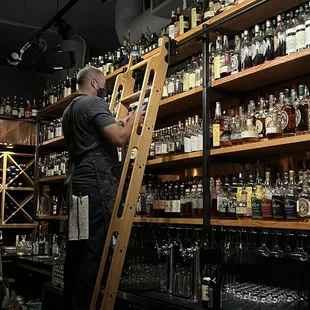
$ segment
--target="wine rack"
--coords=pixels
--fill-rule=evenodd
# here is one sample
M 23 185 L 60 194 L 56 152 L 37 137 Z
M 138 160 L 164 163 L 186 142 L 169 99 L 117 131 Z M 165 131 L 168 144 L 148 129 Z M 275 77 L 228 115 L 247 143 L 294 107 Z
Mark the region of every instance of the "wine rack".
M 35 227 L 33 216 L 33 211 L 34 203 L 33 205 L 34 191 L 34 168 L 35 156 L 32 154 L 28 154 L 8 152 L 0 152 L 0 163 L 1 171 L 0 178 L 1 182 L 0 186 L 1 198 L 1 217 L 0 225 L 4 227 L 9 226 L 23 227 L 23 225 L 29 226 L 30 223 Z

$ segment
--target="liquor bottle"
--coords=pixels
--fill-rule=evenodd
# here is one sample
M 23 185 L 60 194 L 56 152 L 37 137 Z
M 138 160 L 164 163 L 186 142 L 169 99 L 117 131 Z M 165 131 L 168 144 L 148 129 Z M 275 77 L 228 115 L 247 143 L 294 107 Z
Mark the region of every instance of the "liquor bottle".
M 296 52 L 296 22 L 294 16 L 294 12 L 292 12 L 291 11 L 288 25 L 286 29 L 286 51 L 287 55 L 289 55 L 295 52 Z
M 5 99 L 1 97 L 0 100 L 0 115 L 5 115 Z
M 18 111 L 18 118 L 24 118 L 25 116 L 25 112 L 23 98 L 21 97 L 19 102 Z
M 194 0 L 194 2 L 191 8 L 191 29 L 195 28 L 196 27 L 201 24 L 202 20 L 202 5 L 200 0 Z
M 209 294 L 208 309 L 213 309 L 222 310 L 223 308 L 222 287 L 222 277 L 220 271 L 220 267 L 218 266 L 213 266 L 212 269 L 212 275 L 210 284 L 209 289 Z
M 12 112 L 12 108 L 11 106 L 10 99 L 8 96 L 5 102 L 5 115 L 7 116 L 11 116 Z
M 241 47 L 241 40 L 239 35 L 236 35 L 234 41 L 234 45 L 235 47 L 233 53 L 232 51 L 231 60 L 231 73 L 234 74 L 241 71 L 241 63 L 240 59 Z
M 171 22 L 168 28 L 169 34 L 170 39 L 173 40 L 175 39 L 174 35 L 175 31 L 174 32 L 174 27 L 176 20 L 176 16 L 175 11 L 172 11 L 171 16 Z
M 155 132 L 153 132 L 152 141 L 150 145 L 148 158 L 150 159 L 154 159 L 155 157 Z
M 217 208 L 216 208 L 218 216 L 221 218 L 226 218 L 228 210 L 229 201 L 229 197 L 227 195 L 223 190 L 222 185 L 222 183 L 220 179 L 219 178 L 216 182 L 216 204 Z
M 302 6 L 300 6 L 300 7 L 296 22 L 296 51 L 300 51 L 306 48 L 305 35 L 305 25 L 304 10 Z
M 277 16 L 277 27 L 275 32 L 274 49 L 275 53 L 275 57 L 281 57 L 286 55 L 286 31 L 284 23 L 283 23 L 281 14 L 280 14 L 278 15 Z
M 266 171 L 266 175 L 261 204 L 262 210 L 262 215 L 264 219 L 272 219 L 273 215 L 272 204 L 272 189 L 270 181 L 270 172 L 268 171 Z
M 27 99 L 25 109 L 25 118 L 31 118 L 31 106 L 30 101 L 31 100 Z
M 310 176 L 308 171 L 307 175 L 307 179 L 305 180 L 304 180 L 302 188 L 303 188 L 302 192 L 299 194 L 297 204 L 297 214 L 298 220 L 302 222 L 306 221 L 307 222 L 309 220 L 310 216 L 310 203 L 309 188 L 309 184 Z
M 198 126 L 199 118 L 196 114 L 195 118 L 192 118 L 191 121 L 191 135 L 190 133 L 191 139 L 191 151 L 194 152 L 199 151 L 198 142 Z
M 176 153 L 184 153 L 184 134 L 183 125 L 181 121 L 178 122 L 177 134 L 176 143 L 175 141 L 176 149 Z
M 298 90 L 299 88 L 298 94 L 299 92 L 299 98 L 296 103 L 295 107 L 296 117 L 296 130 L 297 134 L 307 133 L 309 126 L 308 114 L 309 112 L 309 106 L 307 101 L 305 97 L 305 84 L 300 84 Z
M 297 203 L 298 195 L 294 178 L 294 171 L 292 170 L 290 171 L 289 172 L 289 185 L 287 191 L 287 193 L 285 199 L 285 216 L 287 220 L 296 220 L 297 218 Z
M 243 41 L 241 45 L 241 69 L 242 71 L 251 67 L 252 67 L 252 45 L 250 41 L 249 40 L 249 34 L 248 30 L 245 30 L 244 32 L 244 36 Z
M 183 77 L 183 92 L 187 92 L 189 89 L 189 72 L 191 67 L 190 62 L 191 61 L 187 60 L 187 64 L 184 70 Z
M 173 131 L 172 127 L 169 127 L 168 129 L 168 133 L 169 139 L 167 136 L 168 140 L 168 153 L 171 154 L 175 154 L 175 141 L 174 137 L 175 135 Z
M 161 147 L 161 155 L 167 155 L 168 153 L 168 145 L 170 136 L 168 134 L 168 130 L 167 128 L 163 130 L 163 137 Z
M 248 113 L 246 121 L 246 125 L 243 128 L 241 133 L 241 137 L 242 141 L 246 143 L 249 142 L 256 142 L 259 140 L 259 136 L 256 128 L 253 124 L 254 118 L 254 114 L 253 107 L 250 102 L 250 104 L 248 106 Z
M 33 103 L 33 104 L 31 108 L 31 115 L 34 119 L 36 117 L 38 112 L 37 107 L 36 101 L 34 98 Z
M 190 121 L 187 119 L 185 122 L 184 140 L 184 152 L 186 153 L 190 153 L 192 151 L 191 146 L 191 136 L 190 125 Z
M 167 218 L 170 218 L 171 216 L 172 197 L 172 187 L 171 183 L 167 182 L 166 181 L 164 186 L 165 194 L 164 198 L 165 197 L 164 201 L 165 207 L 165 215 L 163 215 Z
M 214 2 L 213 0 L 209 0 L 208 6 L 205 11 L 204 13 L 204 17 L 203 20 L 206 21 L 215 16 L 214 6 Z
M 203 208 L 203 189 L 202 184 L 199 183 L 197 189 L 197 195 L 198 205 L 196 217 L 199 218 L 203 218 L 204 211 Z
M 247 210 L 247 194 L 246 189 L 243 178 L 242 173 L 240 173 L 239 176 L 239 181 L 237 186 L 236 201 L 236 215 L 239 219 L 240 218 L 248 217 Z
M 205 309 L 210 309 L 209 306 L 210 296 L 211 278 L 209 277 L 204 277 L 202 280 L 202 295 L 201 293 L 202 301 L 202 308 Z
M 153 213 L 154 194 L 153 190 L 153 186 L 151 181 L 149 181 L 147 186 L 146 197 L 146 209 L 147 215 L 149 215 Z
M 190 68 L 189 73 L 189 90 L 194 89 L 196 86 L 196 70 L 200 69 L 199 68 L 195 55 L 194 57 L 193 55 Z
M 220 137 L 220 143 L 221 147 L 230 146 L 232 146 L 231 137 L 231 130 L 230 117 L 228 116 L 226 111 L 224 109 L 223 114 L 223 131 Z
M 184 34 L 185 33 L 189 30 L 189 20 L 190 22 L 189 14 L 187 6 L 187 0 L 183 0 L 183 7 L 182 12 L 180 16 L 180 21 L 179 25 L 180 29 L 180 35 Z
M 181 10 L 179 6 L 177 9 L 176 15 L 176 19 L 174 25 L 174 37 L 175 39 L 180 36 L 180 20 Z
M 161 138 L 160 131 L 156 131 L 155 134 L 155 156 L 161 156 L 162 154 L 162 142 Z
M 67 76 L 65 84 L 65 97 L 70 96 L 72 92 L 71 78 L 68 76 Z
M 260 138 L 264 138 L 266 134 L 266 115 L 264 110 L 265 100 L 262 98 L 260 98 L 259 108 L 258 115 L 256 118 L 256 127 L 259 137 Z
M 215 54 L 213 62 L 213 64 L 214 70 L 213 68 L 214 74 L 214 79 L 216 80 L 220 78 L 221 76 L 220 74 L 222 54 L 222 36 L 217 36 L 216 43 Z
M 262 219 L 262 200 L 263 192 L 262 185 L 257 182 L 255 188 L 254 194 L 252 197 L 252 218 L 257 219 Z
M 266 135 L 268 139 L 271 139 L 283 137 L 282 136 L 281 119 L 279 118 L 279 114 L 277 109 L 276 108 L 272 110 L 271 115 L 271 120 L 267 122 L 266 131 Z
M 18 117 L 18 108 L 16 96 L 15 95 L 13 99 L 12 112 L 12 116 L 17 117 Z
M 221 106 L 220 102 L 216 102 L 215 117 L 213 121 L 213 126 L 212 130 L 213 136 L 213 148 L 218 148 L 221 146 L 220 142 L 221 135 L 224 130 L 224 121 L 222 117 Z
M 264 40 L 265 44 L 265 52 L 264 57 L 265 55 L 265 61 L 273 60 L 275 56 L 274 53 L 274 35 L 275 35 L 274 31 L 272 27 L 272 24 L 270 20 L 267 20 L 266 23 L 266 28 Z
M 285 200 L 284 189 L 280 178 L 280 174 L 278 173 L 276 182 L 274 192 L 272 196 L 272 202 L 273 218 L 276 220 L 280 220 L 284 218 L 284 210 Z
M 184 183 L 181 183 L 180 188 L 180 206 L 181 214 L 180 214 L 182 218 L 185 217 L 183 218 L 187 217 L 187 203 L 186 192 L 185 188 Z
M 260 36 L 260 27 L 259 25 L 255 25 L 254 31 L 255 29 L 255 34 L 252 40 L 252 64 L 255 66 L 262 64 L 264 61 L 265 43 L 264 38 Z
M 188 187 L 185 191 L 186 197 L 186 204 L 185 217 L 191 218 L 193 214 L 192 198 L 190 189 Z
M 243 110 L 241 106 L 239 109 L 240 110 L 239 115 L 240 116 L 235 116 L 234 110 L 232 108 L 232 112 L 233 114 L 231 118 L 232 122 L 231 123 L 231 142 L 233 145 L 237 145 L 242 143 L 241 136 L 241 121 L 243 114 Z
M 289 89 L 285 89 L 283 107 L 281 113 L 281 119 L 283 135 L 286 136 L 294 135 L 296 130 L 296 115 L 295 108 L 293 104 L 290 99 L 290 93 Z
M 199 210 L 197 209 L 199 209 L 198 200 L 197 185 L 193 185 L 191 191 L 192 210 L 192 217 L 196 218 L 198 215 Z
M 209 46 L 209 78 L 208 82 L 209 86 L 215 79 L 214 74 L 214 64 L 215 52 L 215 48 L 214 44 L 210 43 Z
M 231 71 L 232 71 L 231 65 L 230 52 L 228 44 L 228 39 L 227 35 L 224 35 L 223 38 L 223 48 L 221 56 L 220 65 L 220 76 L 221 78 L 224 77 L 231 75 Z
M 153 211 L 154 217 L 158 217 L 163 218 L 165 215 L 165 209 L 164 194 L 163 185 L 159 182 L 157 186 L 157 189 L 156 194 L 154 198 L 154 203 L 156 199 L 156 204 L 153 205 Z

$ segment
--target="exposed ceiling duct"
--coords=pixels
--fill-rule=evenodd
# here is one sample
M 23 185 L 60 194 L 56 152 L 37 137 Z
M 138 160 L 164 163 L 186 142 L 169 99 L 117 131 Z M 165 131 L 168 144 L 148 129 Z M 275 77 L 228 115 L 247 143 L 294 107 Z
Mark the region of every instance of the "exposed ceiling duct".
M 143 12 L 143 1 L 139 0 L 116 0 L 115 15 L 115 27 L 118 37 L 120 43 L 123 44 L 124 36 L 130 29 L 131 33 L 131 41 L 134 42 L 138 41 L 140 38 L 142 33 L 148 33 L 149 31 L 153 32 L 160 33 L 161 28 L 165 27 L 170 21 L 167 19 L 151 15 L 151 8 Z

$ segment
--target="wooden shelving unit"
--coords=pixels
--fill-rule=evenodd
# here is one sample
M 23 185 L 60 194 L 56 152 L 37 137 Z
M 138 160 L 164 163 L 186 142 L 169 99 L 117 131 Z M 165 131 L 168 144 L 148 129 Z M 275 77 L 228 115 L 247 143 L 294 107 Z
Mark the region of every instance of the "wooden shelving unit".
M 63 175 L 59 176 L 47 177 L 41 178 L 39 179 L 39 183 L 56 183 L 66 181 L 64 180 L 68 177 L 66 175 Z
M 202 225 L 203 223 L 203 219 L 197 218 L 162 218 L 142 217 L 138 217 L 138 216 L 134 218 L 134 223 L 147 223 L 166 224 L 170 224 L 189 225 Z

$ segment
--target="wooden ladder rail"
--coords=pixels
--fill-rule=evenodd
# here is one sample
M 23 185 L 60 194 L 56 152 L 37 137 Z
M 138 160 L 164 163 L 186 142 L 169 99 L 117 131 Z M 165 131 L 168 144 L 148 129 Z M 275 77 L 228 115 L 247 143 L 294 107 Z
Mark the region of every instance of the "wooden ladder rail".
M 90 310 L 96 310 L 96 305 L 98 298 L 102 279 L 108 256 L 113 235 L 117 236 L 104 294 L 100 310 L 113 310 L 115 302 L 126 253 L 137 205 L 138 198 L 146 165 L 149 149 L 162 95 L 162 91 L 167 73 L 170 46 L 169 38 L 165 37 L 159 52 L 140 64 L 142 66 L 146 66 L 145 74 L 139 98 L 136 115 L 130 140 L 114 205 L 114 208 L 104 248 L 91 303 Z M 139 67 L 139 64 L 132 65 L 134 58 L 130 57 L 128 69 L 125 73 L 119 75 L 116 80 L 112 97 L 111 106 L 113 111 L 117 94 L 120 86 L 124 87 L 116 115 L 116 119 L 121 119 L 126 117 L 128 113 L 129 103 L 122 104 L 122 99 L 127 98 L 133 94 L 135 81 L 132 75 L 132 66 L 135 70 Z M 124 206 L 122 215 L 118 218 L 118 211 L 122 201 L 124 187 L 130 161 L 130 155 L 133 148 L 137 149 Z M 149 96 L 149 101 L 141 133 L 139 136 L 137 133 L 142 106 L 144 102 L 150 75 L 153 70 L 154 76 L 153 82 Z

